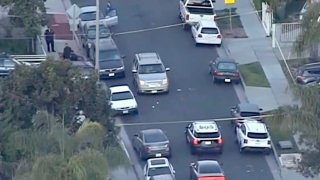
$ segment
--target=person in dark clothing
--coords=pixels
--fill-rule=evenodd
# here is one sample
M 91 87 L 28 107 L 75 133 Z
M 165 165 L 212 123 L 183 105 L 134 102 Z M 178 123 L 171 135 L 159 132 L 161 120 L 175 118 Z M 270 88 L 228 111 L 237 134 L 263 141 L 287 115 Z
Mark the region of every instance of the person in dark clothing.
M 53 51 L 51 52 L 55 52 L 54 45 L 54 31 L 50 28 L 48 28 L 45 32 L 44 34 L 47 45 L 48 52 Z
M 72 47 L 69 47 L 68 43 L 66 43 L 63 51 L 63 59 L 66 59 L 64 60 L 69 59 L 70 59 L 71 55 L 72 51 L 73 52 L 71 48 Z

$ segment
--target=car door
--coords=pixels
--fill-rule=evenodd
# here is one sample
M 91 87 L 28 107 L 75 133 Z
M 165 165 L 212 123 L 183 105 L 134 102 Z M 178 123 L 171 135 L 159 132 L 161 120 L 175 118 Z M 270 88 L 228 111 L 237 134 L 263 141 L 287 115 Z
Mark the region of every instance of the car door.
M 118 24 L 118 20 L 117 11 L 114 9 L 113 9 L 108 12 L 107 13 L 105 19 L 105 25 L 109 27 L 112 26 L 114 26 Z
M 191 142 L 193 137 L 192 136 L 193 130 L 193 126 L 194 125 L 190 124 L 186 127 L 186 139 L 189 144 Z
M 191 27 L 192 36 L 195 38 L 198 36 L 198 30 L 200 26 L 200 23 L 199 23 L 195 24 L 195 25 Z
M 242 125 L 241 123 L 240 127 L 237 128 L 237 137 L 239 144 L 241 144 L 246 133 L 246 129 L 243 123 Z
M 134 73 L 133 74 L 135 83 L 137 83 L 139 81 L 138 76 L 138 62 L 136 58 L 134 58 L 133 63 L 133 65 L 132 70 L 136 72 Z

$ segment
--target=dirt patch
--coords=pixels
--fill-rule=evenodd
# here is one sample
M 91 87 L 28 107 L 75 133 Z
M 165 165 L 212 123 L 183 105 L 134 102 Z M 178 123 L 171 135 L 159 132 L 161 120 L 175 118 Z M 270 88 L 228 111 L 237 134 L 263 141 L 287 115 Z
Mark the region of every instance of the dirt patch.
M 216 10 L 217 18 L 216 16 L 216 21 L 221 31 L 223 37 L 226 38 L 248 38 L 241 22 L 239 14 L 237 14 L 236 9 L 237 8 L 231 8 L 231 25 L 230 22 L 230 9 Z

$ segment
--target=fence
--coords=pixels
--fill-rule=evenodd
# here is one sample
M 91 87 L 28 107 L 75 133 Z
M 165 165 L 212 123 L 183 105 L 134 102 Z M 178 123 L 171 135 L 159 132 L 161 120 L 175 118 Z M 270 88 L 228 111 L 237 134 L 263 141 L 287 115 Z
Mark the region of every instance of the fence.
M 302 28 L 301 23 L 297 22 L 293 23 L 280 23 L 274 24 L 273 32 L 274 38 L 276 38 L 279 42 L 280 43 L 293 43 L 296 41 L 300 34 L 302 30 Z

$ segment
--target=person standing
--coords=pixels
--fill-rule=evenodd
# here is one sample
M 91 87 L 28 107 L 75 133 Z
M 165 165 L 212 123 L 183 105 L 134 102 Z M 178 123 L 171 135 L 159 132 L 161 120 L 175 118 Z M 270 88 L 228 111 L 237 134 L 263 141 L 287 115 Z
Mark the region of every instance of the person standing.
M 48 53 L 49 52 L 55 52 L 54 45 L 54 32 L 49 26 L 48 30 L 47 28 L 44 34 L 47 46 Z

